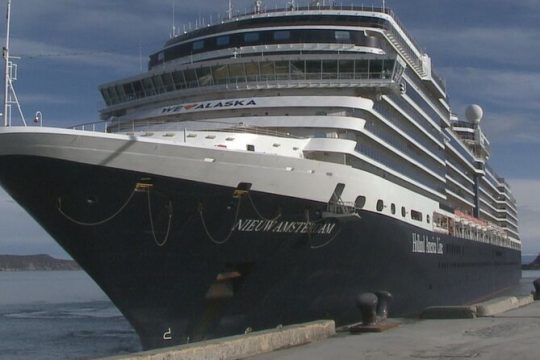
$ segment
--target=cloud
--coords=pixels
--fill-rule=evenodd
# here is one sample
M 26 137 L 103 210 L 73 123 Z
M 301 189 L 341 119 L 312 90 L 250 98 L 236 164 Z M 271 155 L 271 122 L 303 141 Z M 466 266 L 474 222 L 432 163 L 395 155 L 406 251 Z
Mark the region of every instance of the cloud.
M 540 35 L 537 28 L 513 28 L 492 26 L 494 27 L 473 27 L 450 30 L 448 29 L 418 28 L 413 32 L 423 44 L 439 58 L 444 60 L 446 64 L 452 63 L 475 62 L 483 67 L 504 66 L 511 66 L 518 69 L 537 67 L 537 55 L 540 50 Z
M 54 46 L 46 43 L 36 41 L 21 39 L 12 39 L 12 53 L 22 57 L 21 61 L 44 61 L 75 65 L 89 66 L 109 68 L 114 71 L 124 71 L 125 68 L 136 68 L 140 60 L 138 56 L 132 55 L 126 55 L 118 53 L 106 51 L 96 51 L 88 49 L 73 47 Z
M 463 114 L 466 106 L 472 103 L 477 103 L 484 108 L 484 119 L 482 123 L 482 127 L 492 142 L 509 143 L 540 143 L 540 139 L 536 136 L 540 133 L 540 120 L 538 115 L 540 111 L 540 71 L 534 72 L 519 71 L 511 69 L 487 69 L 455 66 L 457 67 L 443 67 L 440 72 L 446 79 L 449 94 L 458 94 L 450 99 L 454 113 Z

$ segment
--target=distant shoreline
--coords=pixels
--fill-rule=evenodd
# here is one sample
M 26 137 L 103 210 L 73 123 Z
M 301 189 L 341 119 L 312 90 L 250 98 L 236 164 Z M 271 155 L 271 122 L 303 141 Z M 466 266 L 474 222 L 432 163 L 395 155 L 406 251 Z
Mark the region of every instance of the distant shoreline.
M 71 260 L 57 259 L 49 255 L 40 254 L 38 255 L 0 255 L 0 272 L 17 271 L 70 271 L 81 270 L 81 268 L 75 261 Z

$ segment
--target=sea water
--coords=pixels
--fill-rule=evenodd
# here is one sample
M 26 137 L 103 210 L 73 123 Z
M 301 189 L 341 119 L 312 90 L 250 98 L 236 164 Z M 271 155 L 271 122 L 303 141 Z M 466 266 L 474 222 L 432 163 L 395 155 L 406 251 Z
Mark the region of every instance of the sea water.
M 121 314 L 93 281 L 83 271 L 29 271 L 27 272 L 0 272 L 0 360 L 9 360 L 88 359 L 140 351 L 139 341 L 135 333 Z
M 141 350 L 136 334 L 120 313 L 91 279 L 83 271 L 59 271 L 57 272 L 0 272 L 0 360 L 34 360 L 89 359 L 135 352 Z M 527 295 L 533 290 L 532 282 L 540 277 L 540 270 L 523 271 L 520 288 L 512 290 L 514 295 Z

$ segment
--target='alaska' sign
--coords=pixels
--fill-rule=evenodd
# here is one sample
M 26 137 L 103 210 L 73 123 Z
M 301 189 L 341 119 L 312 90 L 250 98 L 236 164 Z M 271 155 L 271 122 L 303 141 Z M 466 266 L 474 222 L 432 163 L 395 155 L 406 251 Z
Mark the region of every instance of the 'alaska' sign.
M 232 108 L 240 108 L 253 107 L 257 105 L 256 101 L 252 97 L 247 99 L 237 99 L 223 100 L 204 102 L 195 103 L 187 104 L 182 104 L 165 107 L 161 109 L 161 114 L 166 115 L 185 112 L 192 111 L 199 111 L 211 109 Z

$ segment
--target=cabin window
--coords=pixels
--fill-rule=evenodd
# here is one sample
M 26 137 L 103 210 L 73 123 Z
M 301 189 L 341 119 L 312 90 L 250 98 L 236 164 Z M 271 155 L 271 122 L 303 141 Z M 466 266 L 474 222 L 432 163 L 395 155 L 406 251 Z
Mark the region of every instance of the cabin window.
M 393 202 L 391 205 L 391 213 L 394 215 L 396 212 L 396 206 Z
M 358 196 L 355 201 L 355 208 L 358 209 L 362 209 L 365 205 L 366 201 L 366 197 L 364 196 Z
M 407 214 L 405 207 L 401 207 L 401 213 L 402 217 L 405 217 Z
M 415 210 L 411 210 L 411 218 L 414 220 L 418 221 L 422 221 L 423 216 L 421 212 Z
M 216 42 L 217 46 L 225 46 L 229 45 L 230 41 L 230 38 L 227 34 L 227 36 L 223 36 L 217 37 Z
M 255 146 L 251 144 L 248 144 L 246 145 L 247 151 L 255 151 Z
M 377 203 L 376 207 L 377 211 L 382 211 L 384 207 L 384 203 L 383 200 L 378 200 Z
M 290 39 L 290 31 L 275 31 L 273 34 L 273 39 L 276 40 L 286 40 Z
M 200 50 L 204 48 L 204 41 L 202 40 L 197 41 L 193 42 L 192 47 L 193 50 Z
M 247 42 L 254 42 L 259 41 L 260 37 L 260 34 L 257 32 L 252 32 L 248 33 L 245 33 L 244 36 L 244 41 Z
M 427 215 L 426 216 L 426 220 L 429 225 L 430 222 L 430 218 L 429 214 Z

